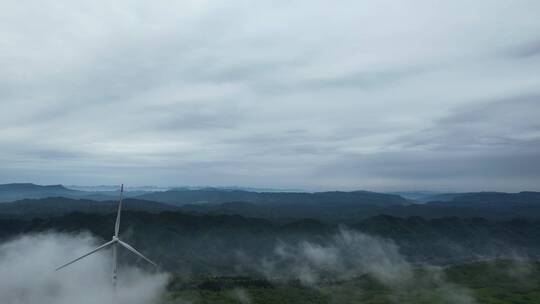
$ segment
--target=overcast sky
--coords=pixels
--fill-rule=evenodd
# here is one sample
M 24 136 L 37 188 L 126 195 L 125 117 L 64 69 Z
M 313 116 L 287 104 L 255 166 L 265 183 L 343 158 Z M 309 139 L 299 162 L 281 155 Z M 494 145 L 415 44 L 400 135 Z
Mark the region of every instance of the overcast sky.
M 540 190 L 540 0 L 464 0 L 442 1 L 425 0 L 279 1 L 14 1 L 0 1 L 0 182 L 31 182 L 47 184 L 212 185 L 229 185 L 309 189 L 362 189 L 382 191 L 420 189 L 454 191 L 485 190 Z

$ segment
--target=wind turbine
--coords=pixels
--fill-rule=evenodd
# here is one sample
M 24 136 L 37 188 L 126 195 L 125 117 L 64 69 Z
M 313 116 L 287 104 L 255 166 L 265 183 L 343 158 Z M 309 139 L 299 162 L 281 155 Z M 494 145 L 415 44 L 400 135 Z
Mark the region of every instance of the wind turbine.
M 114 289 L 116 290 L 117 280 L 117 272 L 118 268 L 117 259 L 117 255 L 118 247 L 121 246 L 132 252 L 157 268 L 157 265 L 128 244 L 124 242 L 119 239 L 119 230 L 121 217 L 121 213 L 123 197 L 123 183 L 121 187 L 117 215 L 114 230 L 114 234 L 112 240 L 77 258 L 57 268 L 56 267 L 56 271 L 68 266 L 90 255 L 106 248 L 111 247 L 112 249 L 112 284 Z

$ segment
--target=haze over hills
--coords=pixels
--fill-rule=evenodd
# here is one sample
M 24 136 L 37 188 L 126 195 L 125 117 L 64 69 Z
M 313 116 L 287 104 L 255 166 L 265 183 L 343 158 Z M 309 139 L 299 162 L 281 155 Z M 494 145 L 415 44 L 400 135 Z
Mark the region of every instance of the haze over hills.
M 505 204 L 540 204 L 540 192 L 526 191 L 516 193 L 492 192 L 454 193 L 456 194 L 441 194 L 433 197 L 432 203 L 444 203 L 458 206 L 463 206 L 479 204 L 502 205 Z
M 466 193 L 440 194 L 445 200 L 417 204 L 398 195 L 363 191 L 303 193 L 293 192 L 253 192 L 242 190 L 211 188 L 190 190 L 186 189 L 176 189 L 154 192 L 127 191 L 126 209 L 130 210 L 151 212 L 176 211 L 201 214 L 232 215 L 265 219 L 285 223 L 302 219 L 312 219 L 332 223 L 349 223 L 379 215 L 388 215 L 400 217 L 420 216 L 427 219 L 453 216 L 462 218 L 479 217 L 497 220 L 507 220 L 515 218 L 540 218 L 540 193 L 536 192 L 506 193 L 490 192 Z M 0 200 L 5 202 L 0 205 L 0 218 L 13 217 L 26 218 L 63 215 L 71 212 L 100 213 L 113 212 L 119 194 L 108 189 L 93 192 L 66 189 L 62 186 L 41 186 L 30 184 L 9 184 L 0 186 Z M 7 201 L 14 198 L 18 199 L 13 202 Z
M 392 286 L 394 279 L 403 276 L 391 269 L 414 269 L 414 276 L 408 279 L 414 284 L 413 293 L 418 292 L 417 282 L 427 282 L 426 294 L 432 294 L 430 285 L 448 284 L 432 276 L 441 277 L 440 271 L 462 270 L 463 265 L 502 259 L 511 261 L 540 261 L 540 192 L 505 193 L 487 192 L 439 194 L 427 193 L 388 194 L 365 191 L 293 192 L 258 192 L 241 189 L 199 188 L 195 189 L 177 188 L 161 191 L 131 191 L 127 189 L 120 233 L 125 240 L 139 248 L 151 259 L 157 260 L 162 268 L 173 274 L 167 291 L 175 295 L 188 293 L 201 291 L 196 298 L 222 299 L 241 284 L 242 288 L 260 296 L 262 291 L 274 297 L 282 287 L 284 293 L 283 300 L 268 303 L 285 303 L 293 298 L 299 298 L 298 303 L 334 303 L 314 300 L 309 295 L 325 284 L 334 288 L 349 288 L 343 294 L 356 300 L 357 280 L 371 293 L 375 290 L 373 284 Z M 0 243 L 17 240 L 26 235 L 46 236 L 55 239 L 59 235 L 79 239 L 90 233 L 100 241 L 109 239 L 115 221 L 118 193 L 114 188 L 100 187 L 99 191 L 76 190 L 61 186 L 42 186 L 30 184 L 10 184 L 0 186 L 0 199 L 30 197 L 0 204 Z M 124 263 L 144 268 L 140 261 L 120 251 L 120 258 Z M 526 296 L 535 299 L 535 288 L 531 286 Z M 420 201 L 429 196 L 443 198 L 437 201 Z M 292 288 L 298 288 L 304 294 L 290 294 Z M 371 303 L 393 303 L 375 299 Z M 383 295 L 391 297 L 391 292 L 385 290 Z M 467 275 L 466 279 L 476 275 L 477 271 Z M 381 278 L 378 273 L 384 269 L 385 274 Z M 514 293 L 521 295 L 519 287 Z
M 37 185 L 30 183 L 13 183 L 11 184 L 4 184 L 0 185 L 0 202 L 7 202 L 24 199 L 34 199 L 50 197 L 80 197 L 90 194 L 82 191 L 68 189 L 61 185 Z
M 414 203 L 441 202 L 468 202 L 473 203 L 478 202 L 501 203 L 509 202 L 524 203 L 531 203 L 540 201 L 538 196 L 539 192 L 527 191 L 516 193 L 490 192 L 445 193 L 426 191 L 416 191 L 384 193 L 368 191 L 341 191 L 309 192 L 263 188 L 225 187 L 173 187 L 142 186 L 138 187 L 125 187 L 124 196 L 177 205 L 192 204 L 217 204 L 235 202 L 247 202 L 257 204 L 322 203 L 330 202 L 337 203 L 353 203 L 382 206 L 403 205 Z M 109 185 L 95 186 L 38 185 L 30 183 L 13 183 L 9 184 L 0 184 L 0 202 L 7 202 L 30 198 L 35 199 L 51 197 L 81 198 L 93 200 L 114 200 L 118 198 L 118 186 Z
M 31 183 L 10 183 L 8 184 L 0 184 L 0 203 L 5 202 L 9 202 L 24 199 L 37 199 L 53 197 L 78 198 L 101 201 L 118 199 L 119 191 L 120 186 L 113 185 L 91 186 L 75 186 L 53 185 L 39 185 Z M 125 189 L 124 196 L 131 197 L 142 195 L 150 191 L 164 191 L 168 189 L 154 186 L 144 186 L 142 187 L 131 187 Z
M 451 200 L 455 197 L 463 193 L 449 193 L 433 191 L 404 191 L 402 192 L 390 192 L 393 194 L 399 195 L 413 202 L 418 203 L 424 203 L 432 201 L 446 201 Z
M 517 193 L 493 192 L 444 193 L 425 191 L 416 191 L 384 193 L 368 191 L 341 191 L 309 192 L 260 188 L 261 189 L 238 187 L 184 187 L 166 188 L 154 186 L 126 187 L 124 192 L 125 196 L 178 205 L 189 204 L 216 204 L 232 202 L 248 202 L 258 204 L 309 203 L 323 203 L 327 202 L 340 203 L 357 203 L 382 206 L 399 205 L 407 205 L 411 203 L 442 202 L 486 202 L 493 203 L 526 202 L 530 203 L 539 201 L 539 192 L 525 191 Z M 86 198 L 96 200 L 104 200 L 117 199 L 119 186 L 71 186 L 67 187 L 62 185 L 38 185 L 30 183 L 0 184 L 0 203 L 29 198 L 65 197 L 70 198 Z
M 423 204 L 379 206 L 370 204 L 318 203 L 257 204 L 246 202 L 236 202 L 209 204 L 186 204 L 179 206 L 134 198 L 125 199 L 125 208 L 129 210 L 142 211 L 153 213 L 164 211 L 177 211 L 186 213 L 218 215 L 238 215 L 246 217 L 261 218 L 280 223 L 287 223 L 303 219 L 313 219 L 330 223 L 350 223 L 378 215 L 387 215 L 404 218 L 418 216 L 428 219 L 448 217 L 470 218 L 477 217 L 495 220 L 509 220 L 517 218 L 540 218 L 540 203 L 508 203 L 492 204 L 481 202 L 464 204 L 458 201 L 456 205 L 446 202 L 439 202 Z M 41 199 L 28 199 L 7 203 L 0 204 L 0 218 L 25 218 L 59 216 L 73 212 L 94 213 L 114 213 L 117 200 L 99 201 L 57 197 L 50 197 Z
M 116 200 L 99 201 L 86 199 L 79 199 L 60 197 L 48 197 L 39 199 L 25 199 L 7 203 L 0 204 L 0 218 L 21 218 L 30 219 L 38 217 L 44 218 L 45 217 L 58 216 L 76 212 L 102 214 L 115 213 L 119 202 Z M 167 211 L 179 211 L 180 208 L 170 205 L 161 203 L 130 198 L 124 199 L 124 209 L 132 211 L 143 211 L 153 213 Z
M 363 191 L 342 192 L 338 191 L 309 193 L 305 192 L 262 192 L 248 191 L 241 187 L 231 188 L 195 188 L 176 188 L 164 191 L 143 191 L 138 188 L 132 192 L 128 187 L 125 196 L 176 205 L 193 204 L 215 204 L 239 201 L 263 204 L 308 203 L 323 203 L 327 202 L 340 203 L 350 203 L 376 205 L 408 204 L 406 200 L 397 195 Z M 8 184 L 0 185 L 0 202 L 6 202 L 29 198 L 37 199 L 51 197 L 82 198 L 96 200 L 106 200 L 117 199 L 118 191 L 113 191 L 112 188 L 101 186 L 99 191 L 89 191 L 69 189 L 61 185 L 44 186 L 27 183 L 28 184 Z M 84 187 L 77 187 L 83 190 Z
M 93 192 L 117 192 L 121 185 L 99 185 L 95 186 L 75 185 L 65 185 L 63 186 L 69 189 L 82 191 Z M 148 185 L 150 186 L 125 186 L 124 189 L 127 192 L 136 192 L 140 193 L 158 191 L 165 191 L 170 189 L 173 187 L 166 187 L 154 186 Z
M 308 193 L 304 192 L 253 192 L 241 190 L 225 190 L 214 188 L 208 188 L 197 190 L 171 190 L 163 192 L 158 192 L 150 193 L 139 196 L 140 198 L 155 201 L 177 205 L 194 204 L 215 204 L 231 202 L 248 202 L 256 204 L 272 204 L 272 205 L 300 203 L 309 204 L 331 203 L 338 204 L 362 204 L 382 206 L 409 204 L 406 200 L 399 196 L 395 195 L 364 191 L 340 192 L 340 191 Z
M 144 248 L 150 258 L 159 257 L 160 262 L 170 271 L 228 275 L 239 274 L 234 265 L 241 265 L 246 256 L 259 259 L 271 254 L 280 243 L 299 243 L 308 241 L 317 244 L 323 244 L 331 239 L 341 229 L 339 225 L 310 220 L 301 220 L 285 224 L 274 223 L 266 220 L 235 215 L 198 215 L 174 212 L 150 213 L 127 211 L 123 217 L 124 225 L 122 229 L 127 241 L 140 248 Z M 508 221 L 494 221 L 478 218 L 474 219 L 446 218 L 427 220 L 419 217 L 403 218 L 388 216 L 376 216 L 349 224 L 347 229 L 393 240 L 400 246 L 402 253 L 412 261 L 433 263 L 441 265 L 466 261 L 518 255 L 532 259 L 540 259 L 540 220 L 517 219 Z M 46 232 L 51 230 L 70 233 L 89 232 L 106 240 L 110 237 L 111 227 L 115 218 L 114 214 L 96 214 L 73 213 L 57 217 L 37 218 L 32 220 L 14 219 L 0 219 L 0 241 L 24 233 Z
M 118 193 L 119 185 L 111 185 L 89 186 L 71 185 L 67 186 L 61 185 L 39 185 L 31 183 L 11 183 L 9 184 L 0 184 L 0 202 L 8 202 L 28 198 L 32 198 L 37 199 L 51 197 L 82 198 L 101 201 L 114 199 L 118 199 Z M 282 192 L 286 193 L 296 191 L 289 189 L 255 188 L 245 187 L 216 187 L 194 186 L 170 187 L 148 186 L 137 186 L 133 187 L 127 186 L 124 190 L 124 195 L 128 197 L 136 197 L 151 193 L 159 198 L 157 201 L 165 200 L 171 194 L 164 194 L 162 199 L 158 193 L 169 191 L 173 193 L 183 193 L 181 192 L 192 193 L 193 198 L 197 196 L 196 191 L 210 191 L 237 192 L 267 192 L 269 193 Z M 190 204 L 196 201 L 188 200 Z

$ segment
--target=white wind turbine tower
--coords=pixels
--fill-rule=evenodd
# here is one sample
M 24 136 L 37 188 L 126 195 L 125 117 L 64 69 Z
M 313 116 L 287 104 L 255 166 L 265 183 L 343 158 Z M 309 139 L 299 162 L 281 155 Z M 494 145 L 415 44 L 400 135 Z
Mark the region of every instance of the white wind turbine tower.
M 137 255 L 151 264 L 157 267 L 157 265 L 149 259 L 147 258 L 128 244 L 120 240 L 118 236 L 119 232 L 122 205 L 123 195 L 123 183 L 120 192 L 120 197 L 119 201 L 114 233 L 112 240 L 100 246 L 78 258 L 75 259 L 57 268 L 56 271 L 57 271 L 88 256 L 99 251 L 107 248 L 112 246 L 112 281 L 113 287 L 116 291 L 117 277 L 117 271 L 118 267 L 117 262 L 117 253 L 119 245 L 127 249 Z

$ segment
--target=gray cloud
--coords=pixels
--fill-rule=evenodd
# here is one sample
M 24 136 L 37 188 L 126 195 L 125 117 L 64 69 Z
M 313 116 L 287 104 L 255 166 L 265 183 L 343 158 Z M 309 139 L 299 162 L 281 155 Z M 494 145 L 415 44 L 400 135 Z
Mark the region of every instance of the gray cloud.
M 318 287 L 326 283 L 360 278 L 366 276 L 372 278 L 388 287 L 389 291 L 385 294 L 392 302 L 399 303 L 410 294 L 415 294 L 428 292 L 434 294 L 450 303 L 472 304 L 476 302 L 470 290 L 446 280 L 443 269 L 428 265 L 412 265 L 400 254 L 398 246 L 392 241 L 345 229 L 341 229 L 331 240 L 319 243 L 304 241 L 294 244 L 281 242 L 275 248 L 271 256 L 262 259 L 261 265 L 255 267 L 271 280 L 289 280 L 296 279 L 306 286 Z M 326 291 L 329 297 L 337 303 L 344 302 L 350 294 L 350 290 L 344 293 L 339 290 Z
M 530 95 L 521 95 L 489 101 L 476 102 L 469 105 L 462 106 L 434 122 L 431 127 L 398 140 L 409 146 L 420 146 L 425 145 L 435 149 L 453 150 L 462 151 L 469 149 L 498 148 L 536 151 L 540 142 L 540 123 L 535 119 L 540 109 L 540 95 L 535 93 Z
M 391 164 L 409 160 L 410 155 L 441 162 L 435 178 L 456 188 L 486 187 L 477 165 L 456 174 L 446 165 L 451 152 L 470 165 L 479 161 L 488 169 L 490 162 L 505 159 L 528 161 L 538 145 L 538 127 L 535 114 L 540 111 L 535 95 L 540 85 L 535 35 L 540 29 L 536 1 L 455 1 L 434 7 L 422 0 L 400 3 L 391 0 L 375 4 L 347 0 L 339 5 L 318 1 L 276 1 L 250 4 L 239 1 L 189 1 L 163 6 L 147 1 L 123 1 L 102 5 L 77 1 L 40 3 L 39 10 L 34 4 L 5 1 L 0 4 L 0 66 L 0 182 L 25 181 L 48 183 L 119 184 L 119 180 L 140 184 L 215 184 L 319 189 L 340 188 L 392 189 L 402 187 L 403 172 L 408 172 L 407 181 L 419 188 L 430 187 L 428 171 L 387 169 L 387 156 Z M 539 185 L 537 174 L 516 175 L 513 170 L 499 170 L 494 183 L 508 189 L 522 189 L 524 180 L 527 185 Z M 361 175 L 349 173 L 360 163 L 366 168 Z M 510 49 L 517 50 L 512 59 L 502 55 Z M 528 60 L 512 60 L 523 55 Z
M 515 56 L 519 58 L 526 58 L 535 56 L 540 55 L 540 40 L 534 40 L 536 41 L 529 42 L 515 48 L 514 49 L 512 53 Z
M 390 190 L 387 185 L 404 189 L 417 189 L 417 185 L 421 184 L 430 189 L 442 191 L 475 191 L 479 188 L 484 190 L 515 191 L 523 191 L 529 189 L 535 189 L 535 184 L 538 179 L 540 167 L 537 165 L 540 159 L 537 153 L 522 154 L 518 153 L 456 153 L 451 152 L 425 153 L 418 152 L 398 153 L 386 153 L 364 156 L 358 155 L 346 157 L 322 168 L 320 174 L 325 174 L 328 179 L 342 179 L 342 184 L 354 187 L 353 181 L 363 184 L 369 184 L 374 188 Z
M 412 279 L 413 274 L 411 265 L 400 255 L 398 246 L 391 241 L 344 229 L 341 229 L 328 244 L 316 244 L 305 241 L 295 244 L 280 243 L 275 247 L 273 256 L 263 259 L 261 270 L 269 279 L 298 279 L 306 285 L 315 285 L 320 283 L 323 278 L 330 280 L 349 280 L 363 275 L 368 274 L 385 284 L 392 285 L 399 285 L 404 282 Z

